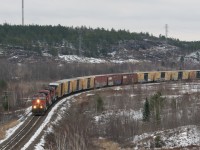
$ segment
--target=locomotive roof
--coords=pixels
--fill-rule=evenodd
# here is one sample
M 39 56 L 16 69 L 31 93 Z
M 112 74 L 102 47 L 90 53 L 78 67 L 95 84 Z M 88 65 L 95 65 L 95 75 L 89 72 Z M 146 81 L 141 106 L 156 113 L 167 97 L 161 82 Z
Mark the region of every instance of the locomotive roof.
M 43 89 L 45 90 L 40 90 L 39 93 L 49 93 L 49 90 L 47 90 Z
M 47 96 L 43 93 L 37 93 L 33 95 L 33 100 L 35 98 L 39 98 Z

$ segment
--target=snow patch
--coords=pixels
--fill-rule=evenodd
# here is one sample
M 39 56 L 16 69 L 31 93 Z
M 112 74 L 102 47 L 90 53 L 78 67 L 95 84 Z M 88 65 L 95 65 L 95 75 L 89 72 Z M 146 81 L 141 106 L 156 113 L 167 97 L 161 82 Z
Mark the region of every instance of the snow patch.
M 42 56 L 48 57 L 52 57 L 52 55 L 48 53 L 43 52 L 45 53 L 42 53 Z
M 63 60 L 67 62 L 73 62 L 88 63 L 115 63 L 119 64 L 126 63 L 137 63 L 141 61 L 134 59 L 122 60 L 124 59 L 116 60 L 108 60 L 96 58 L 83 57 L 82 55 L 82 57 L 75 55 L 59 55 L 58 57 Z M 114 55 L 114 53 L 111 54 Z
M 88 93 L 90 94 L 85 95 L 88 96 L 92 96 L 96 94 L 94 94 Z
M 130 97 L 135 97 L 136 95 L 135 94 L 131 94 Z
M 71 97 L 71 96 L 67 98 L 65 98 L 63 99 L 58 102 L 52 109 L 48 114 L 48 115 L 44 121 L 41 125 L 40 127 L 31 138 L 24 146 L 22 149 L 23 150 L 27 149 L 31 144 L 39 135 L 45 127 L 50 121 L 55 112 L 58 108 L 60 106 L 68 99 Z
M 104 113 L 97 116 L 94 116 L 94 120 L 97 122 L 102 121 L 106 121 L 109 117 L 113 115 L 120 116 L 130 116 L 133 118 L 131 119 L 137 120 L 141 120 L 142 118 L 142 111 L 141 109 L 137 111 L 130 109 L 132 110 L 119 110 L 116 112 L 112 111 L 102 112 Z
M 52 133 L 54 132 L 53 129 L 53 125 L 55 125 L 62 119 L 63 115 L 67 109 L 71 106 L 71 102 L 73 101 L 77 101 L 73 98 L 76 96 L 80 95 L 80 93 L 78 94 L 76 94 L 63 99 L 58 104 L 52 108 L 51 112 L 48 114 L 48 118 L 52 117 L 55 113 L 56 112 L 57 114 L 56 120 L 52 121 L 50 125 L 48 126 L 47 130 L 44 131 L 45 133 L 42 137 L 39 143 L 35 146 L 35 150 L 39 150 L 37 149 L 43 150 L 44 148 L 45 140 L 44 140 L 46 136 L 48 133 Z M 26 145 L 26 147 L 24 145 L 24 149 L 29 146 L 39 134 L 35 134 L 34 137 L 32 137 Z M 43 130 L 43 124 L 48 124 L 49 120 L 49 119 L 46 118 L 42 125 L 41 126 L 36 133 L 40 133 L 39 131 Z M 59 109 L 59 112 L 57 112 L 56 111 L 58 108 L 59 107 L 65 103 L 66 101 L 66 104 Z
M 140 147 L 140 144 L 145 143 L 146 147 L 149 148 L 150 148 L 150 143 L 152 143 L 156 136 L 160 136 L 162 141 L 165 143 L 165 146 L 161 147 L 164 148 L 168 148 L 166 149 L 173 148 L 184 147 L 192 145 L 200 145 L 200 131 L 198 127 L 194 125 L 190 125 L 188 126 L 184 126 L 173 129 L 166 130 L 162 131 L 158 131 L 149 133 L 145 133 L 141 135 L 137 135 L 133 137 L 133 141 L 132 142 L 137 145 L 134 147 Z
M 115 87 L 114 90 L 117 91 L 122 90 L 122 88 L 118 86 L 119 87 Z
M 115 63 L 119 64 L 126 63 L 137 63 L 141 61 L 134 59 L 129 59 L 127 60 L 110 60 L 111 63 Z
M 24 121 L 28 118 L 26 117 L 31 115 L 30 110 L 31 112 L 31 107 L 27 107 L 29 108 L 25 109 L 25 111 L 24 115 L 21 116 L 18 121 L 20 121 L 20 123 L 12 128 L 8 129 L 6 132 L 6 137 L 2 140 L 0 140 L 0 144 L 6 140 L 12 135 L 13 135 L 16 130 L 20 128 L 19 127 L 24 123 Z
M 64 60 L 64 61 L 71 62 L 78 62 L 93 63 L 105 63 L 106 61 L 102 59 L 92 58 L 84 57 L 80 57 L 76 55 L 59 55 L 58 57 Z
M 108 53 L 109 56 L 110 54 L 113 58 L 116 54 L 116 51 L 115 51 L 111 53 Z

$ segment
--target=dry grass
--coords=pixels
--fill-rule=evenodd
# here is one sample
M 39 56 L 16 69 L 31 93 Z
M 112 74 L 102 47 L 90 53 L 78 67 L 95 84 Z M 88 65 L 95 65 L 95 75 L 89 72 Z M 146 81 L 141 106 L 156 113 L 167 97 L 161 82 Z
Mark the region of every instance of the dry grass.
M 6 131 L 11 128 L 17 125 L 19 122 L 18 120 L 13 120 L 1 126 L 0 127 L 0 140 L 4 139 L 6 135 Z
M 120 149 L 119 144 L 114 142 L 107 139 L 97 139 L 99 140 L 95 140 L 94 143 L 95 147 L 96 146 L 100 148 L 97 150 L 119 150 Z

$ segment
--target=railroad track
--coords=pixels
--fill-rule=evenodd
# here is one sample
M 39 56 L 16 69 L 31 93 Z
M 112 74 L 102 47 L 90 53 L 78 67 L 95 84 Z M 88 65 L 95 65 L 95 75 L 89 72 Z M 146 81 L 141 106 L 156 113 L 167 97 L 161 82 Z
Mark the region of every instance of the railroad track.
M 48 114 L 51 110 L 58 102 L 59 100 L 52 105 L 51 106 L 46 112 L 44 116 L 32 116 L 28 117 L 29 113 L 25 114 L 24 118 L 28 118 L 26 120 L 21 127 L 17 130 L 15 132 L 12 136 L 5 141 L 0 144 L 0 150 L 20 150 L 31 138 L 46 118 Z
M 16 150 L 21 148 L 20 146 L 28 140 L 27 137 L 28 135 L 31 136 L 31 133 L 35 131 L 37 128 L 36 124 L 37 125 L 41 120 L 43 120 L 41 116 L 31 116 L 30 120 L 27 122 L 26 123 L 20 130 L 16 131 L 16 133 L 10 138 L 4 142 L 3 142 L 1 147 L 0 150 L 10 150 L 14 149 Z

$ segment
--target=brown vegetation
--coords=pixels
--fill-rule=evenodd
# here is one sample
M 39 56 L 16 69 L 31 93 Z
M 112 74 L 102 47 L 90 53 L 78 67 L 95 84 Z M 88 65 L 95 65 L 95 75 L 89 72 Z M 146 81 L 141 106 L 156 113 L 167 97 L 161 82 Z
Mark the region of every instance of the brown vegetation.
M 6 131 L 11 128 L 17 125 L 19 122 L 18 120 L 13 120 L 11 121 L 10 121 L 0 126 L 0 140 L 4 139 L 6 134 Z
M 65 138 L 66 145 L 69 145 L 68 141 L 72 143 L 74 142 L 68 138 L 78 135 L 78 137 L 85 137 L 77 141 L 84 143 L 84 148 L 91 149 L 111 149 L 113 146 L 115 150 L 119 147 L 126 149 L 134 148 L 134 143 L 131 142 L 135 135 L 140 135 L 144 133 L 176 128 L 185 125 L 197 125 L 200 121 L 199 116 L 200 112 L 199 105 L 200 104 L 198 91 L 192 91 L 189 89 L 198 89 L 198 83 L 172 82 L 167 83 L 153 84 L 140 84 L 132 86 L 126 86 L 115 88 L 108 88 L 85 94 L 82 94 L 76 97 L 77 103 L 73 105 L 72 109 L 68 110 L 58 127 L 54 127 L 56 135 L 53 135 L 53 138 L 47 137 L 47 141 L 49 141 L 46 145 L 49 149 L 49 145 L 54 145 L 59 141 L 55 141 L 57 134 L 62 132 L 68 135 Z M 143 108 L 146 97 L 149 99 L 159 91 L 164 99 L 162 108 L 158 113 L 160 113 L 160 119 L 157 121 L 156 117 L 151 116 L 150 120 L 146 122 L 142 122 L 142 117 L 137 119 L 134 116 L 133 111 L 141 112 Z M 97 111 L 97 100 L 100 97 L 103 101 L 103 111 Z M 152 146 L 159 146 L 159 138 L 157 143 L 155 142 Z M 81 147 L 82 145 L 79 143 L 75 143 Z M 145 138 L 142 142 L 141 143 L 145 142 Z M 72 129 L 76 127 L 76 130 Z

